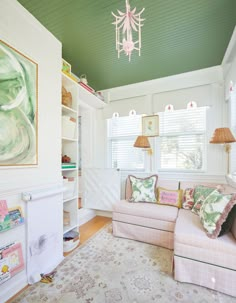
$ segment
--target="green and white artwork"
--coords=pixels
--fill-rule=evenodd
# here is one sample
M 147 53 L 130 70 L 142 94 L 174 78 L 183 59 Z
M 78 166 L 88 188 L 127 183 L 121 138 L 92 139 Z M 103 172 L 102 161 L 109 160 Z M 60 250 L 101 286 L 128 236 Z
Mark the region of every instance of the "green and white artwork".
M 37 64 L 7 44 L 0 40 L 0 166 L 20 166 L 37 165 L 37 76 L 38 68 Z

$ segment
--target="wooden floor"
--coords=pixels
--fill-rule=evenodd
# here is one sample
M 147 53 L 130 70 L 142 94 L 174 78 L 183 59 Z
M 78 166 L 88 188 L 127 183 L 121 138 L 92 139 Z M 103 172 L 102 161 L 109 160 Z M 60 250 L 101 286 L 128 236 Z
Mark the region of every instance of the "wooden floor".
M 98 216 L 81 226 L 80 227 L 80 243 L 82 244 L 92 236 L 99 230 L 103 227 L 110 222 L 111 222 L 111 218 L 99 216 Z
M 111 222 L 111 218 L 99 216 L 97 216 L 93 218 L 93 219 L 86 223 L 81 226 L 80 225 L 79 231 L 80 229 L 80 245 L 82 244 L 91 237 L 103 227 L 110 222 Z M 21 292 L 25 290 L 28 286 L 25 287 L 25 288 L 9 300 L 5 303 L 9 303 L 18 296 Z M 67 253 L 63 255 L 66 256 L 70 254 L 71 252 Z

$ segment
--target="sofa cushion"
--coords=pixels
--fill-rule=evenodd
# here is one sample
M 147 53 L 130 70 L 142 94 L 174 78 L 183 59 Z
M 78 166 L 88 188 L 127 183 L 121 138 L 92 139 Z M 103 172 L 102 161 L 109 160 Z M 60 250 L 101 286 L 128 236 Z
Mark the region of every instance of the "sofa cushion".
M 236 196 L 230 195 L 224 195 L 220 193 L 216 190 L 214 190 L 204 201 L 200 210 L 200 219 L 203 225 L 203 226 L 207 232 L 207 235 L 212 238 L 217 238 L 221 230 L 221 226 L 226 220 L 231 210 L 236 203 Z M 229 230 L 231 227 L 230 225 Z
M 133 215 L 134 216 L 138 216 L 142 217 L 155 219 L 164 221 L 175 222 L 178 214 L 178 208 L 173 207 L 164 205 L 161 205 L 149 203 L 131 203 L 125 200 L 121 200 L 116 203 L 113 207 L 113 211 L 116 212 Z
M 131 224 L 129 225 L 141 226 L 146 228 L 150 228 L 152 229 L 165 231 L 174 233 L 175 226 L 175 222 L 166 221 L 162 220 L 158 220 L 156 219 L 138 216 L 116 212 L 113 212 L 112 216 L 112 220 L 115 221 L 126 223 Z
M 175 228 L 175 242 L 201 249 L 205 249 L 212 252 L 220 252 L 224 254 L 236 255 L 236 242 L 231 232 L 224 235 L 216 239 L 211 239 L 206 236 L 204 229 L 200 221 L 200 218 L 188 210 L 180 209 L 179 212 L 178 217 Z
M 157 175 L 153 175 L 149 177 L 145 178 L 139 178 L 130 175 L 128 178 L 129 178 L 131 184 L 132 192 L 131 196 L 128 200 L 131 202 L 146 202 L 155 203 L 157 202 L 156 195 L 156 188 L 158 177 Z

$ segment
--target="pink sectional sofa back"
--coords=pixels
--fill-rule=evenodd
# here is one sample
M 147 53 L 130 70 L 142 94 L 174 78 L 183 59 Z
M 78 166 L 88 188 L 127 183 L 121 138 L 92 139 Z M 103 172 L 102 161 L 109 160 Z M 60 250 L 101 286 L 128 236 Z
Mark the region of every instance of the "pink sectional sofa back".
M 159 180 L 158 178 L 157 187 L 162 187 L 168 189 L 175 190 L 179 188 L 184 190 L 187 188 L 193 188 L 199 185 L 203 185 L 206 186 L 219 188 L 224 194 L 235 193 L 236 193 L 236 188 L 234 188 L 226 184 L 210 183 L 198 182 L 180 181 L 170 180 L 172 181 L 166 180 Z M 129 178 L 126 179 L 125 194 L 125 198 L 126 200 L 130 198 L 132 194 L 131 184 Z M 236 217 L 235 219 L 231 231 L 235 238 L 236 240 Z

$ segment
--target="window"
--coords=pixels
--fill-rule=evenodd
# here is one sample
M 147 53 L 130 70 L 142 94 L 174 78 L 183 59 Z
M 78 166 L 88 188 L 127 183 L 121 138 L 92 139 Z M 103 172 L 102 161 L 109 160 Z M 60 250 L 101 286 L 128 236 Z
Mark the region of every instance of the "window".
M 230 128 L 235 138 L 236 136 L 236 84 L 233 88 L 233 85 L 232 88 L 230 92 L 230 104 L 229 102 L 230 108 L 229 114 L 230 122 Z M 235 175 L 236 175 L 236 143 L 232 144 L 231 143 L 231 147 L 230 160 L 230 172 Z
M 138 135 L 140 135 L 142 131 L 142 126 L 141 128 L 142 120 L 142 115 L 130 115 L 132 116 L 120 117 L 115 117 L 107 120 L 107 131 L 108 143 L 109 167 L 116 168 L 123 170 L 144 170 L 144 154 L 142 150 L 138 148 L 134 148 L 133 145 Z
M 201 107 L 199 108 L 170 111 L 159 113 L 160 121 L 160 168 L 166 170 L 197 171 L 201 171 L 205 169 L 206 141 L 206 111 L 207 107 Z

